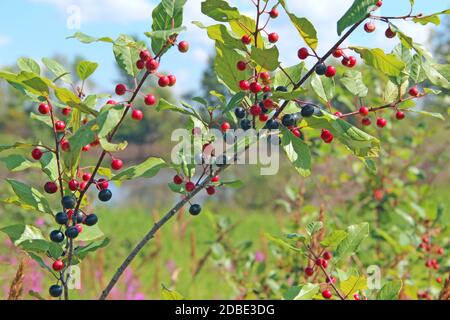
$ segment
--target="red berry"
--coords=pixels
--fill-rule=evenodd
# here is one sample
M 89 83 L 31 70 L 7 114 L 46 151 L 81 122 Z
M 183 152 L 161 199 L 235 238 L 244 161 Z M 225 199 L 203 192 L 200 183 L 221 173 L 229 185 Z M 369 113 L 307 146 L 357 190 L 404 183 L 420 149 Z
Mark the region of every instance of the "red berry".
M 216 177 L 213 177 L 211 181 L 214 183 L 218 183 L 220 181 L 220 177 L 218 176 L 214 176 Z
M 264 107 L 267 109 L 272 109 L 274 107 L 274 103 L 273 100 L 269 99 L 265 99 L 263 103 L 264 103 Z
M 140 53 L 140 59 L 144 62 L 152 58 L 152 57 L 151 53 L 147 50 L 142 50 Z
M 338 111 L 334 113 L 335 116 L 339 118 L 343 118 L 343 116 L 344 116 L 342 112 Z
M 85 189 L 87 186 L 88 182 L 85 182 L 85 181 L 81 183 L 79 189 L 81 190 L 85 190 Z
M 428 236 L 422 236 L 422 242 L 427 244 L 431 241 L 430 240 Z
M 34 160 L 40 160 L 42 158 L 43 154 L 42 150 L 38 148 L 36 148 L 32 150 L 31 155 Z
M 175 175 L 177 176 L 174 176 L 173 181 L 176 185 L 181 185 L 183 182 L 183 177 L 179 175 Z
M 263 92 L 266 93 L 271 92 L 271 90 L 269 86 L 265 86 L 263 89 Z
M 113 100 L 108 100 L 106 103 L 106 105 L 117 105 L 117 102 Z
M 326 283 L 331 283 L 335 284 L 336 282 L 336 278 L 334 277 L 327 278 L 329 277 L 326 278 Z
M 50 106 L 44 103 L 41 103 L 38 108 L 39 113 L 40 113 L 44 115 L 49 113 L 50 111 Z
M 70 190 L 73 191 L 77 191 L 79 187 L 79 182 L 77 180 L 73 179 L 74 180 L 69 181 L 68 185 Z
M 118 170 L 122 169 L 123 165 L 123 161 L 119 159 L 113 159 L 112 163 L 111 164 L 111 168 L 114 170 Z
M 304 47 L 305 48 L 300 48 L 298 51 L 298 55 L 299 59 L 304 60 L 308 58 L 309 57 L 309 53 L 308 49 Z
M 90 173 L 84 173 L 82 176 L 82 180 L 87 182 L 91 180 L 92 176 L 92 174 Z
M 152 72 L 158 69 L 159 65 L 159 63 L 158 61 L 154 59 L 151 59 L 146 62 L 146 67 L 147 71 Z
M 274 7 L 269 13 L 271 18 L 276 19 L 279 15 L 278 9 Z
M 222 132 L 225 132 L 231 129 L 231 127 L 230 123 L 226 122 L 224 122 L 223 124 L 222 122 L 221 128 Z
M 261 85 L 257 82 L 253 82 L 250 84 L 250 88 L 251 92 L 255 93 L 259 93 L 262 89 Z
M 327 299 L 331 299 L 332 298 L 332 294 L 330 290 L 326 289 L 328 290 L 324 290 L 322 293 L 323 298 Z
M 143 60 L 139 60 L 136 62 L 136 66 L 139 70 L 143 70 L 145 67 L 145 61 Z
M 79 224 L 75 225 L 75 226 L 78 231 L 78 233 L 81 233 L 83 230 L 83 228 L 81 224 Z
M 247 64 L 243 61 L 239 61 L 237 64 L 237 69 L 241 71 L 242 71 L 246 70 L 247 66 Z
M 144 101 L 146 105 L 151 106 L 155 104 L 156 102 L 156 97 L 153 95 L 149 94 L 145 97 Z
M 92 147 L 96 147 L 100 145 L 100 141 L 97 137 L 93 142 L 90 143 L 91 148 Z
M 239 85 L 241 89 L 241 90 L 246 91 L 250 89 L 250 85 L 248 81 L 244 80 L 240 81 Z
M 384 128 L 387 124 L 387 120 L 383 118 L 378 118 L 377 122 L 377 126 L 381 128 Z
M 294 135 L 299 138 L 300 138 L 302 134 L 301 135 L 301 131 L 297 128 L 293 128 L 295 129 L 291 130 Z
M 438 283 L 442 283 L 442 279 L 443 278 L 439 277 L 437 278 L 436 279 L 437 284 Z
M 65 117 L 66 116 L 70 115 L 71 111 L 71 108 L 69 107 L 64 108 L 62 109 L 62 113 Z
M 326 70 L 325 75 L 326 77 L 331 78 L 335 76 L 336 74 L 336 68 L 333 66 L 328 66 Z
M 343 57 L 342 61 L 342 65 L 347 66 L 348 68 L 350 61 L 351 60 L 347 57 Z
M 336 49 L 333 53 L 333 56 L 336 58 L 340 58 L 340 57 L 344 56 L 344 53 L 342 49 L 340 48 Z
M 364 30 L 368 33 L 373 33 L 376 29 L 376 25 L 372 22 L 367 22 L 364 26 Z
M 362 119 L 362 124 L 365 126 L 370 126 L 371 124 L 372 123 L 370 118 L 366 118 Z
M 160 87 L 166 87 L 170 84 L 170 80 L 169 77 L 165 76 L 161 76 L 159 79 L 158 83 Z
M 214 186 L 211 186 L 206 189 L 208 195 L 214 195 L 216 192 L 216 190 Z
M 328 130 L 322 130 L 321 137 L 324 142 L 328 144 L 332 142 L 334 138 L 334 137 L 330 131 Z
M 60 120 L 55 123 L 55 128 L 57 132 L 63 132 L 65 130 L 66 126 L 65 122 Z
M 385 36 L 390 39 L 395 37 L 396 36 L 396 32 L 394 32 L 389 26 L 385 32 Z
M 127 90 L 127 87 L 123 84 L 118 84 L 116 87 L 115 91 L 117 95 L 121 96 L 125 94 Z
M 189 192 L 190 192 L 194 191 L 196 187 L 195 183 L 191 182 L 187 182 L 185 185 L 185 189 Z
M 186 41 L 181 41 L 180 43 L 179 41 L 178 48 L 179 52 L 184 53 L 188 52 L 189 50 L 189 43 Z
M 419 91 L 417 87 L 413 87 L 409 90 L 409 94 L 414 97 L 420 96 L 419 95 Z
M 176 76 L 172 75 L 170 75 L 168 76 L 169 80 L 169 86 L 171 87 L 175 85 L 177 81 Z
M 332 255 L 329 251 L 325 251 L 323 254 L 323 258 L 326 260 L 331 260 L 332 256 Z
M 328 262 L 329 264 L 328 260 L 322 260 L 322 267 L 326 269 L 328 266 Z
M 396 115 L 396 119 L 399 120 L 403 120 L 405 117 L 406 116 L 404 112 L 399 110 L 400 111 L 397 111 Z
M 356 66 L 357 62 L 357 60 L 354 56 L 350 56 L 349 58 L 348 67 L 352 68 Z
M 440 247 L 436 249 L 436 253 L 439 255 L 443 255 L 444 253 L 444 249 L 441 247 Z
M 66 139 L 62 139 L 60 143 L 61 149 L 66 152 L 69 151 L 71 146 L 69 141 Z
M 378 0 L 376 4 L 377 7 L 381 7 L 383 4 L 382 0 Z
M 322 262 L 323 260 L 319 258 L 318 257 L 315 261 L 315 263 L 317 266 L 321 266 L 322 264 Z
M 267 114 L 260 114 L 259 116 L 259 120 L 262 122 L 264 122 L 268 121 L 269 117 Z
M 266 81 L 270 80 L 270 76 L 269 72 L 264 72 L 260 73 L 259 77 L 264 81 Z
M 269 41 L 270 43 L 274 43 L 278 42 L 279 38 L 279 35 L 276 33 L 270 33 L 268 36 Z
M 102 190 L 108 189 L 109 188 L 109 184 L 108 180 L 107 180 L 103 178 L 102 178 L 98 180 L 96 184 L 97 188 L 97 189 Z
M 241 40 L 243 44 L 247 45 L 251 43 L 251 41 L 252 41 L 250 36 L 246 35 L 242 36 Z
M 260 107 L 257 105 L 253 105 L 250 109 L 250 114 L 253 116 L 259 116 L 261 113 L 262 112 L 261 107 Z
M 363 116 L 367 116 L 369 113 L 369 109 L 366 107 L 364 106 L 359 109 L 359 114 Z
M 142 111 L 137 109 L 134 109 L 132 112 L 132 119 L 136 120 L 137 121 L 141 121 L 143 119 L 144 115 Z
M 305 274 L 309 277 L 311 277 L 314 273 L 314 269 L 310 267 L 307 267 L 305 270 Z
M 64 269 L 65 265 L 63 261 L 61 260 L 57 260 L 52 264 L 52 268 L 53 270 L 58 272 Z
M 55 194 L 58 190 L 58 186 L 53 182 L 48 182 L 44 185 L 44 189 L 46 193 L 51 194 Z
M 360 300 L 360 298 L 359 294 L 355 293 L 354 296 L 353 294 L 354 300 Z

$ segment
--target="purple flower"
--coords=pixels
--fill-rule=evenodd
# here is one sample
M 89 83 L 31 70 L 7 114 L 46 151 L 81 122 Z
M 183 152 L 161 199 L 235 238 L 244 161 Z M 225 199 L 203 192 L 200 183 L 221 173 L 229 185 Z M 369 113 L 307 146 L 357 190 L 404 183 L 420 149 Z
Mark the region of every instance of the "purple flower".
M 266 258 L 264 253 L 260 251 L 256 251 L 258 252 L 255 252 L 255 257 L 254 255 L 255 261 L 256 261 L 260 263 L 264 262 Z

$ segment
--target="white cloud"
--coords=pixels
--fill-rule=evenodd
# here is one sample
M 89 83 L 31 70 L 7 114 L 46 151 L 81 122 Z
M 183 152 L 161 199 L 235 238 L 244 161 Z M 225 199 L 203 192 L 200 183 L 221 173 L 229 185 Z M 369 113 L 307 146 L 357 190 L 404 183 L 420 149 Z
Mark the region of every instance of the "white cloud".
M 30 0 L 33 2 L 50 4 L 56 6 L 64 16 L 69 16 L 68 9 L 74 6 L 80 7 L 81 21 L 85 22 L 112 21 L 118 23 L 126 23 L 138 21 L 148 20 L 151 15 L 153 6 L 148 0 L 129 0 L 125 1 L 121 0 L 98 0 L 94 1 L 86 0 Z
M 11 41 L 12 40 L 8 37 L 3 35 L 0 35 L 0 46 L 4 46 L 10 43 Z

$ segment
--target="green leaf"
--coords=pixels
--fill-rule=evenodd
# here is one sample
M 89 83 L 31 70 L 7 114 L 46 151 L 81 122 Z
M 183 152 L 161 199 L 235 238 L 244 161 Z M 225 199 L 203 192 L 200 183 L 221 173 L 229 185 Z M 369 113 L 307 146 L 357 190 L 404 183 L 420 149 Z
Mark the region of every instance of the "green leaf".
M 366 97 L 368 93 L 368 89 L 366 85 L 364 84 L 363 80 L 362 73 L 358 71 L 346 71 L 343 76 L 340 80 L 344 87 L 351 93 L 355 96 L 362 97 Z
M 70 150 L 63 153 L 63 158 L 65 166 L 71 170 L 75 169 L 78 165 L 81 153 L 82 148 L 87 145 L 94 141 L 96 137 L 95 133 L 92 130 L 93 123 L 91 122 L 81 127 L 78 131 L 76 131 L 74 135 L 68 139 L 70 144 Z
M 429 22 L 438 26 L 441 24 L 441 20 L 439 16 L 440 15 L 446 14 L 446 15 L 450 14 L 450 9 L 435 13 L 434 13 L 430 15 L 421 15 L 423 16 L 413 18 L 413 22 L 422 24 L 423 25 L 427 25 Z
M 246 47 L 241 40 L 236 38 L 230 34 L 230 32 L 224 24 L 218 24 L 206 27 L 201 22 L 195 21 L 192 23 L 201 28 L 207 30 L 208 37 L 213 40 L 221 43 L 225 46 L 231 49 L 237 49 L 242 51 L 246 51 Z
M 340 282 L 340 290 L 343 296 L 350 296 L 357 292 L 362 291 L 368 289 L 367 283 L 367 279 L 363 276 L 358 276 L 352 275 L 347 279 L 345 280 Z
M 79 97 L 74 94 L 73 92 L 66 88 L 55 88 L 55 94 L 61 103 L 70 107 L 73 109 L 75 109 L 79 110 L 84 113 L 89 114 L 96 116 L 97 116 L 98 112 L 82 102 Z
M 377 0 L 355 0 L 351 7 L 349 9 L 344 15 L 337 23 L 337 29 L 338 35 L 341 35 L 344 30 L 349 27 L 363 20 L 368 17 L 369 13 L 374 9 L 377 2 Z
M 377 300 L 397 300 L 398 298 L 403 285 L 402 281 L 392 281 L 387 283 L 386 283 L 378 293 L 377 296 Z
M 54 79 L 60 79 L 65 82 L 69 84 L 72 84 L 72 80 L 70 76 L 70 73 L 58 62 L 52 59 L 47 58 L 43 58 L 42 61 L 49 71 L 53 73 L 56 78 Z M 56 80 L 52 81 L 56 83 Z
M 40 212 L 52 214 L 52 211 L 48 202 L 46 198 L 37 190 L 19 181 L 11 179 L 7 179 L 7 181 L 13 189 L 14 192 L 17 196 L 20 202 Z
M 40 168 L 40 166 L 38 163 L 30 161 L 23 156 L 21 155 L 9 155 L 9 156 L 1 158 L 0 157 L 0 161 L 4 163 L 9 171 L 13 172 L 17 172 L 29 169 L 30 168 Z
M 242 181 L 238 180 L 234 180 L 236 181 L 225 182 L 221 183 L 221 185 L 232 188 L 237 189 L 243 188 L 245 185 Z
M 40 160 L 40 165 L 45 174 L 48 176 L 51 181 L 56 181 L 58 178 L 58 166 L 56 156 L 53 152 L 46 152 L 42 157 Z
M 313 236 L 316 233 L 323 228 L 323 223 L 320 221 L 315 221 L 308 223 L 305 228 L 307 233 L 309 236 Z
M 297 252 L 302 252 L 304 251 L 300 248 L 298 248 L 285 241 L 285 240 L 275 236 L 268 234 L 266 234 L 266 236 L 269 240 L 271 242 L 279 247 L 284 249 L 287 250 L 291 250 Z
M 284 127 L 282 127 L 281 130 L 283 134 L 281 141 L 282 146 L 288 158 L 294 166 L 297 171 L 301 175 L 305 177 L 311 175 L 311 154 L 308 145 L 302 140 L 294 135 L 291 131 Z
M 307 19 L 303 17 L 298 17 L 288 11 L 286 4 L 283 0 L 280 4 L 283 6 L 291 21 L 307 45 L 314 50 L 316 50 L 318 46 L 317 32 L 315 28 L 311 22 Z
M 428 116 L 440 119 L 441 120 L 445 120 L 444 116 L 441 113 L 429 112 L 421 110 L 408 109 L 408 111 L 416 113 L 421 115 Z
M 136 62 L 139 58 L 140 51 L 144 49 L 145 45 L 141 42 L 137 43 L 132 37 L 125 35 L 120 35 L 117 41 L 131 43 L 135 44 L 135 46 L 127 45 L 126 46 L 114 44 L 113 49 L 116 61 L 121 68 L 129 75 L 136 78 L 140 71 L 137 67 Z
M 81 80 L 85 80 L 91 76 L 96 70 L 98 68 L 98 64 L 94 62 L 86 61 L 80 61 L 76 67 L 76 71 L 78 75 Z
M 156 109 L 158 112 L 170 110 L 175 112 L 190 116 L 196 116 L 194 113 L 186 109 L 175 105 L 162 98 L 159 101 L 158 105 L 156 108 Z
M 245 98 L 246 97 L 246 93 L 244 92 L 239 92 L 233 96 L 230 100 L 226 106 L 223 110 L 223 113 L 225 113 L 229 112 L 233 110 L 240 105 Z
M 240 38 L 244 35 L 248 35 L 249 33 L 248 29 L 249 30 L 255 30 L 256 28 L 256 24 L 255 20 L 250 17 L 243 15 L 242 15 L 237 19 L 231 20 L 229 23 L 234 34 L 239 38 Z M 265 44 L 264 40 L 261 35 L 261 33 L 259 33 L 257 39 L 257 47 L 260 48 L 264 48 Z M 256 39 L 252 38 L 252 44 L 255 45 L 255 40 Z
M 366 64 L 387 75 L 397 77 L 395 76 L 400 76 L 405 68 L 405 63 L 398 58 L 395 54 L 386 54 L 383 50 L 378 48 L 372 49 L 361 47 L 349 47 L 353 50 L 359 54 Z
M 88 35 L 81 32 L 77 32 L 73 35 L 66 38 L 69 39 L 75 39 L 83 43 L 88 44 L 95 42 L 99 42 L 114 43 L 114 40 L 110 39 L 112 38 L 106 37 L 96 38 Z
M 307 284 L 300 286 L 292 288 L 292 292 L 290 289 L 290 292 L 286 298 L 288 300 L 311 300 L 315 295 L 319 293 L 320 288 L 320 284 L 307 283 Z
M 311 79 L 311 85 L 314 91 L 319 97 L 322 101 L 326 103 L 332 100 L 335 94 L 335 84 L 333 79 L 324 77 L 321 77 L 314 73 L 314 74 Z
M 277 47 L 275 46 L 272 47 L 268 49 L 262 49 L 255 47 L 253 47 L 251 53 L 250 58 L 259 66 L 269 71 L 273 71 L 277 69 L 279 65 L 279 52 Z
M 448 76 L 448 65 L 442 65 L 436 64 L 431 61 L 427 59 L 425 59 L 422 63 L 422 67 L 424 72 L 429 80 L 434 84 L 440 87 L 448 89 L 450 88 L 450 82 Z
M 348 236 L 344 239 L 341 242 L 336 248 L 335 259 L 336 262 L 340 261 L 355 253 L 358 249 L 361 243 L 369 234 L 369 223 L 361 223 L 363 224 L 349 226 L 347 229 Z
M 84 241 L 86 242 L 96 240 L 100 238 L 104 237 L 104 234 L 99 227 L 97 223 L 96 225 L 92 226 L 83 226 L 83 231 L 77 238 L 78 241 Z
M 218 79 L 233 92 L 237 92 L 241 91 L 239 86 L 239 82 L 244 79 L 248 79 L 251 74 L 249 70 L 244 71 L 240 71 L 235 67 L 239 61 L 245 60 L 245 56 L 241 55 L 235 50 L 226 46 L 219 42 L 216 42 L 216 57 L 214 61 L 214 66 Z
M 18 67 L 23 71 L 34 73 L 38 75 L 40 75 L 40 71 L 41 72 L 39 64 L 34 60 L 30 58 L 19 58 L 17 62 Z
M 98 116 L 96 120 L 96 124 L 98 125 L 98 136 L 100 139 L 108 136 L 111 132 L 119 123 L 124 113 L 124 107 L 121 105 L 117 105 L 115 106 L 107 106 L 102 109 Z
M 163 300 L 185 300 L 185 298 L 179 293 L 175 291 L 167 289 L 164 285 L 161 292 L 161 296 Z
M 11 145 L 0 145 L 0 152 L 7 151 L 7 150 L 11 150 L 27 148 L 31 148 L 33 145 L 34 144 L 23 142 L 18 142 Z
M 42 233 L 39 229 L 33 226 L 18 224 L 19 225 L 14 225 L 2 228 L 0 231 L 6 234 L 16 246 L 20 246 L 23 242 L 27 241 L 42 240 L 46 240 Z
M 85 246 L 79 247 L 74 250 L 74 254 L 79 260 L 83 260 L 89 253 L 94 252 L 98 250 L 107 246 L 110 242 L 111 241 L 107 238 L 100 240 L 93 242 L 92 242 Z
M 289 88 L 294 85 L 291 82 L 291 80 L 296 83 L 300 81 L 305 70 L 305 64 L 306 63 L 302 62 L 298 64 L 287 68 L 284 68 L 284 72 L 281 70 L 277 71 L 273 79 L 273 85 L 275 88 L 279 86 L 284 86 Z
M 226 1 L 220 0 L 207 0 L 201 3 L 201 12 L 211 18 L 217 21 L 222 22 L 227 22 L 231 20 L 238 19 L 240 16 L 239 10 L 235 7 L 231 7 Z
M 164 160 L 157 158 L 149 158 L 144 162 L 138 165 L 128 168 L 112 178 L 112 181 L 120 181 L 131 180 L 137 178 L 151 178 L 157 175 L 161 169 L 168 167 Z
M 320 244 L 324 247 L 335 247 L 339 245 L 342 240 L 346 238 L 348 234 L 345 231 L 341 230 L 335 230 L 330 234 L 328 235 L 322 240 Z

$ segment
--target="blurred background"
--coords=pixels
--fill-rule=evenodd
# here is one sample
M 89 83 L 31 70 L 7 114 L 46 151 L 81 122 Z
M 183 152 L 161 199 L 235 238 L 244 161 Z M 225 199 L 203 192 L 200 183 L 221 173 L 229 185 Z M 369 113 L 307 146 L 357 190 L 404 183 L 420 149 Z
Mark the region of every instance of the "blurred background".
M 382 140 L 383 149 L 376 174 L 368 172 L 362 163 L 337 143 L 331 146 L 320 144 L 316 136 L 304 137 L 311 142 L 314 159 L 313 176 L 307 179 L 301 178 L 285 160 L 278 176 L 260 176 L 258 167 L 238 167 L 227 171 L 223 179 L 244 181 L 245 186 L 238 190 L 221 190 L 212 198 L 203 193 L 197 201 L 206 205 L 203 215 L 193 220 L 184 210 L 159 233 L 128 270 L 111 296 L 115 299 L 160 299 L 161 285 L 174 288 L 188 298 L 207 299 L 282 298 L 287 287 L 304 280 L 302 272 L 306 262 L 269 244 L 266 234 L 298 233 L 309 221 L 322 220 L 330 230 L 366 221 L 371 223 L 371 235 L 353 265 L 362 270 L 370 264 L 379 264 L 385 277 L 402 278 L 407 284 L 403 292 L 404 298 L 416 299 L 425 289 L 435 295 L 441 290 L 439 279 L 448 275 L 449 255 L 440 256 L 440 269 L 432 271 L 424 268 L 425 254 L 417 250 L 422 235 L 431 234 L 437 246 L 449 249 L 450 168 L 449 159 L 448 91 L 438 97 L 427 98 L 419 105 L 422 110 L 442 113 L 446 120 L 412 115 L 402 122 L 395 122 L 393 113 L 386 116 L 391 120 L 387 130 L 368 128 L 369 132 Z M 94 36 L 117 36 L 123 32 L 144 40 L 143 32 L 150 30 L 152 9 L 156 2 L 143 0 L 115 1 L 18 0 L 0 3 L 0 69 L 16 70 L 15 61 L 21 57 L 30 57 L 38 61 L 43 57 L 53 57 L 72 70 L 79 60 L 97 61 L 100 66 L 88 85 L 89 91 L 112 94 L 116 82 L 130 82 L 115 64 L 110 44 L 85 45 L 65 38 L 78 31 Z M 180 197 L 169 190 L 167 183 L 172 177 L 172 172 L 163 171 L 154 179 L 123 184 L 113 204 L 103 205 L 95 202 L 92 208 L 100 217 L 102 230 L 111 240 L 111 244 L 82 263 L 82 289 L 73 293 L 75 297 L 95 299 L 116 267 L 141 237 Z M 183 99 L 195 105 L 191 98 L 199 95 L 211 101 L 210 91 L 226 92 L 214 77 L 212 66 L 213 45 L 202 31 L 192 25 L 191 21 L 209 22 L 200 13 L 200 0 L 188 0 L 185 24 L 189 29 L 181 38 L 190 42 L 191 50 L 188 54 L 170 53 L 164 58 L 163 69 L 176 75 L 179 81 L 174 89 L 148 89 L 151 93 L 174 102 Z M 174 127 L 183 126 L 186 119 L 171 113 L 157 113 L 147 107 L 145 120 L 138 124 L 126 122 L 119 135 L 131 144 L 120 157 L 128 164 L 139 163 L 151 155 L 169 159 L 172 145 L 169 138 Z M 51 140 L 44 125 L 29 118 L 36 106 L 28 103 L 22 94 L 0 81 L 0 145 L 38 136 L 42 141 Z M 16 275 L 16 265 L 24 265 L 24 299 L 46 297 L 49 278 L 34 262 L 15 250 L 4 235 L 0 233 L 0 298 L 7 298 L 11 281 Z M 325 52 L 337 38 L 335 23 L 353 1 L 320 0 L 309 6 L 291 0 L 291 11 L 309 18 L 318 28 L 319 52 Z M 442 63 L 450 63 L 449 45 L 450 21 L 445 20 L 434 32 L 428 26 L 400 23 L 403 30 L 417 41 L 425 44 Z M 286 66 L 297 64 L 296 51 L 304 45 L 301 41 L 292 41 L 293 30 L 282 15 L 271 27 L 280 34 L 281 59 Z M 3 204 L 0 208 L 0 227 L 20 222 L 37 224 L 43 231 L 50 230 L 53 221 Z M 347 43 L 392 50 L 398 42 L 384 39 L 384 26 L 380 25 L 380 32 L 369 35 L 359 29 Z M 1 198 L 7 197 L 9 190 L 3 181 L 6 177 L 39 182 L 39 173 L 33 170 L 9 174 L 1 160 L 8 155 L 3 153 L 0 159 Z M 361 66 L 370 93 L 366 104 L 377 103 L 383 95 L 383 84 L 372 71 Z M 449 8 L 450 1 L 416 0 L 416 12 L 431 13 Z M 384 0 L 382 15 L 408 14 L 408 0 Z M 341 91 L 334 104 L 342 111 L 355 110 L 353 98 Z M 251 14 L 250 1 L 229 1 Z M 80 16 L 80 25 L 71 19 Z M 316 99 L 312 95 L 304 100 Z M 95 151 L 89 155 L 95 159 Z

